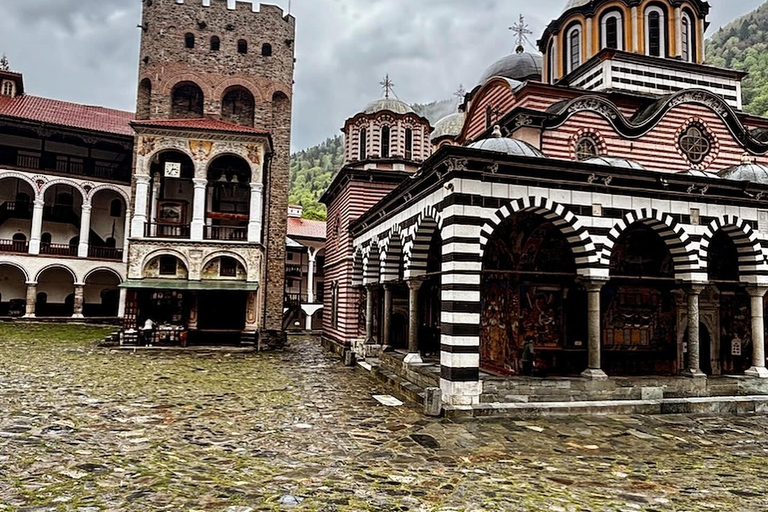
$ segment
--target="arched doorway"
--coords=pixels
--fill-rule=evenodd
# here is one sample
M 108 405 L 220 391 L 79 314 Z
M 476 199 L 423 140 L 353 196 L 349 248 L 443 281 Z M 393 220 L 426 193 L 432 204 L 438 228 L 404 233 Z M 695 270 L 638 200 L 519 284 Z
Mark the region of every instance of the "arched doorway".
M 83 313 L 85 317 L 116 317 L 118 313 L 119 299 L 119 287 L 121 280 L 114 272 L 107 270 L 98 270 L 88 275 L 85 282 Z
M 50 234 L 50 240 L 46 243 L 41 243 L 41 253 L 62 256 L 77 256 L 78 249 L 77 244 L 73 245 L 69 242 L 80 236 L 80 221 L 82 213 L 83 198 L 78 190 L 68 184 L 56 184 L 46 190 L 44 197 L 45 202 L 42 231 Z
M 71 317 L 74 313 L 74 275 L 70 270 L 62 267 L 51 267 L 42 271 L 37 278 L 37 287 L 38 299 L 36 303 L 35 315 L 38 317 Z
M 150 197 L 150 222 L 147 226 L 145 235 L 149 237 L 186 239 L 190 238 L 190 230 L 194 193 L 194 164 L 189 156 L 179 151 L 170 150 L 159 153 L 153 158 L 150 168 L 150 174 L 152 178 L 149 191 Z
M 427 279 L 422 285 L 419 291 L 419 331 L 418 336 L 420 353 L 427 357 L 439 357 L 441 342 L 441 283 L 442 257 L 442 239 L 439 231 L 435 230 L 429 245 L 426 271 Z
M 487 243 L 484 255 L 481 280 L 481 312 L 480 331 L 481 365 L 485 370 L 502 374 L 520 374 L 522 370 L 522 349 L 527 339 L 533 341 L 536 361 L 537 374 L 578 374 L 586 364 L 585 330 L 583 321 L 570 322 L 569 310 L 580 311 L 584 319 L 586 314 L 585 297 L 575 288 L 576 270 L 575 260 L 567 240 L 556 226 L 543 217 L 531 212 L 520 212 L 510 217 L 499 225 Z
M 32 206 L 35 194 L 30 184 L 23 180 L 16 178 L 1 178 L 0 183 L 0 233 L 0 251 L 22 253 L 28 252 L 28 246 L 27 241 L 31 234 Z
M 21 316 L 25 314 L 26 294 L 26 285 L 27 277 L 22 270 L 14 265 L 4 264 L 0 264 L 0 316 Z
M 677 338 L 675 332 L 675 309 L 672 292 L 675 285 L 674 264 L 671 252 L 662 238 L 651 227 L 638 222 L 625 230 L 615 244 L 611 253 L 610 268 L 611 281 L 603 288 L 602 298 L 603 322 L 603 368 L 610 375 L 676 375 L 680 369 L 677 364 Z
M 250 216 L 251 176 L 250 165 L 242 158 L 232 155 L 224 155 L 212 160 L 208 170 L 208 188 L 206 206 L 206 219 L 205 238 L 209 240 L 222 240 L 243 241 L 247 240 L 247 227 Z M 252 213 L 258 216 L 259 212 Z
M 752 345 L 751 340 L 751 309 L 750 298 L 744 286 L 740 281 L 739 256 L 737 247 L 732 237 L 723 230 L 718 230 L 708 244 L 707 267 L 709 281 L 716 286 L 719 293 L 720 349 L 719 360 L 722 374 L 740 375 L 751 366 Z M 704 361 L 703 354 L 701 359 L 703 367 Z
M 123 256 L 123 242 L 125 238 L 126 206 L 125 200 L 118 192 L 108 189 L 97 191 L 92 200 L 91 232 L 89 239 L 89 257 L 101 259 L 121 260 Z

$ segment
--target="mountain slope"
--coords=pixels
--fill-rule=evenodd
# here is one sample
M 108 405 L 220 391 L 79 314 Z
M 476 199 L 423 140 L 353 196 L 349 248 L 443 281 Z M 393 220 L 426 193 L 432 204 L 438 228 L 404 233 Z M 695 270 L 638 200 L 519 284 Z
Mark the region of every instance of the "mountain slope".
M 718 30 L 707 42 L 706 51 L 706 63 L 714 66 L 745 71 L 750 75 L 742 82 L 743 107 L 746 112 L 764 116 L 768 115 L 768 2 L 754 11 L 734 21 Z

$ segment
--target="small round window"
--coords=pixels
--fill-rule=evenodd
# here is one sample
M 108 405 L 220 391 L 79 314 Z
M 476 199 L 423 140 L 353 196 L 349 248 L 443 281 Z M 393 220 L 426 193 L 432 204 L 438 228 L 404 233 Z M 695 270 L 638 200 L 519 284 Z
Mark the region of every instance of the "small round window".
M 681 134 L 679 140 L 679 148 L 692 164 L 699 164 L 708 156 L 712 149 L 712 144 L 709 136 L 705 129 L 701 126 L 694 124 L 684 130 Z
M 593 137 L 585 136 L 578 139 L 574 149 L 577 160 L 582 161 L 595 157 L 599 155 L 598 142 Z

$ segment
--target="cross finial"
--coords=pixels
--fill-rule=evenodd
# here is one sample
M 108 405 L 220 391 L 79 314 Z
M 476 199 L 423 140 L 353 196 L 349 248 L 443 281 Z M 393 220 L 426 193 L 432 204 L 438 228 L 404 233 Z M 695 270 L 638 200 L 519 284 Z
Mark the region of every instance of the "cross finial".
M 394 82 L 391 80 L 389 74 L 387 74 L 383 81 L 379 83 L 385 91 L 385 98 L 389 98 L 390 94 L 394 88 L 395 86 Z
M 527 36 L 533 33 L 525 22 L 524 15 L 520 14 L 518 22 L 512 25 L 509 29 L 516 35 L 517 41 L 517 47 L 515 51 L 518 53 L 524 53 L 524 45 L 528 40 Z
M 453 95 L 461 100 L 463 100 L 464 99 L 466 94 L 466 90 L 464 89 L 463 84 L 460 84 L 459 88 L 458 89 Z
M 3 54 L 1 58 L 0 59 L 0 70 L 7 71 L 11 70 L 10 69 L 9 61 L 8 60 L 6 54 Z

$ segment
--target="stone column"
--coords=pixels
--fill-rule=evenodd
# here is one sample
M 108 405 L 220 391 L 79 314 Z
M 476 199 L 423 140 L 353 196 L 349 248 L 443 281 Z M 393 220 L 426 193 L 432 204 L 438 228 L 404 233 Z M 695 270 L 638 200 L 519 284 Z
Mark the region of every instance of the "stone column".
M 188 330 L 193 331 L 198 330 L 198 294 L 194 293 L 192 305 L 191 304 L 188 325 Z
M 149 223 L 156 223 L 158 219 L 157 218 L 159 202 L 159 197 L 162 180 L 161 176 L 158 173 L 151 178 L 149 211 Z
M 205 216 L 207 180 L 203 179 L 194 179 L 193 217 L 191 225 L 191 240 L 198 241 L 202 241 L 204 237 Z
M 248 234 L 248 242 L 253 243 L 262 243 L 262 230 L 263 208 L 263 198 L 264 186 L 260 183 L 253 183 L 251 186 L 250 209 L 249 213 Z
M 25 318 L 35 318 L 36 314 L 35 312 L 37 291 L 37 282 L 27 282 L 26 299 L 26 309 Z
M 589 281 L 584 283 L 588 294 L 587 301 L 588 319 L 587 317 L 588 337 L 588 369 L 582 373 L 582 377 L 593 379 L 606 379 L 607 376 L 601 367 L 601 296 L 600 294 L 605 282 L 601 281 Z
M 676 34 L 675 35 L 675 53 L 669 52 L 671 56 L 682 56 L 682 15 L 680 7 L 676 7 L 674 11 L 674 25 Z M 689 27 L 689 30 L 693 30 L 693 27 Z
M 632 51 L 639 52 L 638 31 L 639 31 L 638 22 L 638 9 L 636 6 L 631 8 L 631 18 L 630 20 L 631 24 L 632 46 Z
M 423 362 L 419 352 L 418 341 L 419 318 L 418 317 L 418 297 L 419 291 L 423 283 L 421 280 L 408 280 L 409 294 L 409 324 L 408 339 L 409 343 L 408 350 L 409 352 L 404 361 L 407 364 L 419 364 Z
M 381 344 L 385 347 L 390 346 L 391 342 L 391 331 L 392 309 L 392 298 L 393 284 L 384 284 L 384 314 L 382 330 L 382 337 Z
M 366 344 L 371 345 L 376 344 L 374 333 L 374 297 L 373 293 L 376 285 L 367 285 L 366 290 Z
M 126 288 L 120 288 L 119 293 L 118 313 L 117 314 L 118 318 L 124 318 L 125 316 L 126 307 L 128 291 Z
M 132 223 L 131 233 L 133 237 L 138 238 L 144 237 L 145 233 L 145 225 L 147 222 L 147 203 L 148 199 L 150 176 L 136 176 L 136 185 L 133 211 L 134 215 Z
M 44 199 L 41 197 L 34 200 L 32 222 L 29 247 L 29 254 L 37 255 L 40 254 L 40 250 L 42 229 L 44 208 Z
M 688 366 L 683 372 L 684 375 L 691 377 L 707 377 L 700 369 L 700 318 L 699 297 L 704 288 L 703 286 L 693 286 L 687 291 L 688 309 Z
M 764 298 L 768 288 L 761 286 L 751 286 L 747 288 L 751 298 L 752 335 L 753 353 L 753 358 L 752 367 L 747 370 L 744 374 L 752 377 L 763 378 L 768 378 L 768 370 L 766 369 L 765 356 L 764 321 Z
M 314 284 L 315 263 L 316 259 L 317 251 L 312 249 L 313 248 L 308 248 L 309 261 L 308 264 L 307 287 L 308 298 L 307 302 L 312 305 L 315 301 Z
M 92 206 L 88 204 L 84 204 L 81 209 L 81 218 L 79 242 L 78 253 L 78 257 L 87 259 L 89 251 L 89 243 L 91 219 Z
M 129 242 L 131 223 L 132 213 L 130 209 L 126 209 L 126 215 L 124 224 L 123 245 L 123 255 L 122 259 L 123 263 L 128 263 L 128 258 Z
M 84 283 L 76 283 L 74 286 L 75 295 L 74 300 L 74 310 L 72 318 L 84 318 L 83 312 L 84 306 Z

